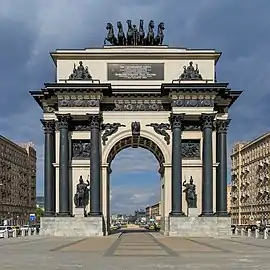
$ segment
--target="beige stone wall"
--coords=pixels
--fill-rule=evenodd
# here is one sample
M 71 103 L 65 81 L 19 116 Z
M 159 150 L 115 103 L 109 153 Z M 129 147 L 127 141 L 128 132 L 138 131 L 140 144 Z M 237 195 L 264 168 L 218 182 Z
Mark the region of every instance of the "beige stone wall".
M 108 82 L 113 85 L 121 88 L 133 86 L 145 88 L 146 87 L 153 88 L 153 86 L 159 87 L 161 83 L 170 83 L 172 80 L 177 79 L 183 70 L 183 65 L 188 66 L 189 62 L 192 61 L 198 65 L 201 74 L 204 79 L 210 81 L 214 81 L 215 73 L 215 60 L 218 56 L 214 50 L 193 50 L 169 48 L 166 45 L 161 48 L 140 47 L 134 48 L 127 47 L 117 48 L 107 47 L 100 49 L 87 49 L 85 50 L 71 51 L 63 57 L 61 55 L 62 50 L 57 51 L 54 55 L 57 66 L 57 82 L 62 82 L 68 79 L 69 75 L 72 73 L 74 64 L 78 65 L 78 61 L 83 61 L 84 66 L 88 66 L 89 71 L 94 79 L 99 79 L 103 84 Z M 143 86 L 141 81 L 107 81 L 107 63 L 164 63 L 164 81 L 143 81 Z

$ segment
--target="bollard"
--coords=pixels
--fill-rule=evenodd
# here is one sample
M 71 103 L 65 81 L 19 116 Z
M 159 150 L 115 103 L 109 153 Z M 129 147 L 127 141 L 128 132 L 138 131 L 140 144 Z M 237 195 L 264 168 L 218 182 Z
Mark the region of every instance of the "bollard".
M 263 239 L 268 239 L 268 228 L 265 228 L 263 234 Z
M 249 236 L 247 237 L 251 237 L 252 236 L 252 232 L 251 229 L 248 229 L 247 235 Z
M 241 236 L 245 236 L 245 229 L 243 228 L 241 228 Z
M 236 226 L 235 230 L 235 234 L 237 237 L 238 233 L 238 228 Z
M 14 229 L 13 232 L 13 238 L 16 238 L 17 236 L 17 229 Z
M 34 228 L 33 233 L 33 235 L 37 235 L 37 231 L 36 228 Z
M 255 238 L 259 238 L 259 229 L 255 229 Z
M 21 231 L 21 235 L 22 237 L 26 236 L 26 230 L 22 229 Z

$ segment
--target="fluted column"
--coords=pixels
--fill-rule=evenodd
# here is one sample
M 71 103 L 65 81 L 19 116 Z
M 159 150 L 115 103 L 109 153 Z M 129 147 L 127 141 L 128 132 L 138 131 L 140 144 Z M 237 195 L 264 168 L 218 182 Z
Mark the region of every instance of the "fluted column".
M 203 134 L 203 153 L 202 160 L 203 164 L 202 173 L 202 211 L 201 216 L 213 216 L 213 153 L 212 142 L 213 122 L 216 115 L 210 114 L 202 114 L 201 119 L 202 128 Z
M 101 201 L 101 148 L 100 131 L 102 120 L 101 114 L 88 114 L 88 118 L 90 123 L 91 133 L 91 142 L 90 165 L 90 216 L 100 216 L 102 213 L 101 208 L 102 210 Z
M 227 131 L 230 121 L 231 120 L 228 119 L 224 120 L 217 120 L 216 125 L 216 155 L 217 163 L 220 163 L 219 164 L 216 171 L 216 215 L 221 216 L 228 216 L 227 207 Z
M 55 121 L 53 120 L 47 120 L 41 119 L 41 122 L 43 126 L 44 130 L 45 139 L 44 146 L 44 215 L 47 216 L 53 216 L 55 215 L 56 207 L 56 190 L 55 175 L 53 163 L 55 162 Z
M 70 118 L 71 120 L 70 114 L 59 114 L 57 115 L 58 121 L 58 126 L 60 134 L 59 157 L 59 215 L 63 216 L 67 216 L 70 215 L 70 206 L 69 208 L 70 200 L 70 196 L 69 169 L 69 128 Z
M 174 114 L 172 113 L 169 119 L 171 124 L 172 134 L 172 168 L 171 191 L 171 197 L 172 201 L 171 210 L 170 216 L 185 216 L 182 210 L 182 152 L 181 137 L 183 125 L 184 114 Z

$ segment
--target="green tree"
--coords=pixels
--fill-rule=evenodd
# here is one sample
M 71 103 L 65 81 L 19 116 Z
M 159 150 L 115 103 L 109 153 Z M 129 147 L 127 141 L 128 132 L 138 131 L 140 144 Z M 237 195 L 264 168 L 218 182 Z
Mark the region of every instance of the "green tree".
M 44 211 L 42 208 L 38 207 L 36 207 L 36 216 L 38 223 L 40 221 L 40 217 L 43 215 Z

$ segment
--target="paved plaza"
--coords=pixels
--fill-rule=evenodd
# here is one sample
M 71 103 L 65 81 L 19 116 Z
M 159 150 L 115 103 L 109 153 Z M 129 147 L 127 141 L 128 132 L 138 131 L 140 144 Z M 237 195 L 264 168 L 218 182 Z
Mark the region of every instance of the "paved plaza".
M 270 240 L 239 237 L 234 237 L 230 239 L 198 238 L 184 238 L 166 237 L 158 233 L 138 232 L 140 231 L 132 230 L 104 237 L 80 238 L 47 238 L 40 236 L 33 236 L 21 238 L 0 239 L 0 269 L 6 270 L 11 269 L 29 270 L 34 269 L 42 270 L 65 269 L 89 269 L 98 270 L 115 269 L 119 270 L 124 269 L 209 269 L 269 269 L 270 259 Z

